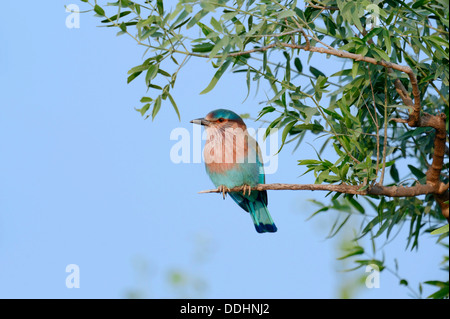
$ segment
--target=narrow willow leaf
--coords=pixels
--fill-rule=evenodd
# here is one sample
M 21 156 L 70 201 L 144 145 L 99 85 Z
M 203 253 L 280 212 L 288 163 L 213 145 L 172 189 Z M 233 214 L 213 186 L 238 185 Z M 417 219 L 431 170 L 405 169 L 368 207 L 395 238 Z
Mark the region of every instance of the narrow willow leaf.
M 135 108 L 136 111 L 140 112 L 141 116 L 144 116 L 145 114 L 148 110 L 150 106 L 150 103 L 146 103 L 148 104 L 145 104 L 142 108 L 138 109 Z
M 355 61 L 353 62 L 352 71 L 352 75 L 353 79 L 355 79 L 358 73 L 359 66 L 359 62 Z
M 152 64 L 154 65 L 150 65 L 150 67 L 148 69 L 145 80 L 146 80 L 147 85 L 151 83 L 151 82 L 156 76 L 158 72 L 159 68 L 159 64 Z
M 324 77 L 326 77 L 325 74 L 316 68 L 315 68 L 312 66 L 311 65 L 309 69 L 312 74 L 317 78 L 321 75 Z
M 387 53 L 390 57 L 392 51 L 391 36 L 390 31 L 386 29 L 383 30 L 383 35 L 385 43 Z
M 429 234 L 433 235 L 437 235 L 449 232 L 449 224 L 447 224 L 443 226 L 434 230 Z
M 271 106 L 266 106 L 268 107 L 264 107 L 260 112 L 257 119 L 258 120 L 263 116 L 268 113 L 270 113 L 276 110 L 275 108 Z
M 365 214 L 365 210 L 361 204 L 352 197 L 349 197 L 347 198 L 354 208 L 355 207 L 361 214 Z
M 210 58 L 214 58 L 220 50 L 227 46 L 229 43 L 230 39 L 228 36 L 224 36 L 223 38 L 218 41 L 211 51 L 209 55 Z
M 251 83 L 251 75 L 250 68 L 248 68 L 246 74 L 247 93 L 247 94 L 243 102 L 245 102 L 247 99 L 250 93 Z
M 421 179 L 425 177 L 426 176 L 425 173 L 424 173 L 419 169 L 411 165 L 407 165 L 411 172 L 419 179 Z
M 140 102 L 144 103 L 148 102 L 152 102 L 153 100 L 152 98 L 148 97 L 142 97 L 140 101 Z
M 157 5 L 158 13 L 162 16 L 164 13 L 164 9 L 163 0 L 157 0 Z
M 113 21 L 117 19 L 118 15 L 115 15 L 113 16 L 108 19 L 106 19 L 99 22 L 103 23 L 110 23 L 108 22 Z M 131 11 L 124 11 L 119 14 L 119 18 L 120 18 L 127 15 L 131 13 Z
M 181 121 L 180 113 L 176 103 L 174 99 L 173 98 L 170 93 L 167 93 L 167 95 L 177 115 L 179 120 Z
M 295 120 L 287 124 L 282 133 L 282 144 L 279 149 L 277 153 L 279 153 L 283 147 L 284 146 L 287 135 L 289 134 L 292 128 L 297 122 L 297 120 Z
M 231 57 L 225 60 L 225 61 L 220 67 L 207 87 L 201 92 L 200 93 L 201 95 L 207 93 L 213 89 L 221 77 L 227 69 L 232 61 Z
M 155 99 L 155 103 L 152 111 L 152 119 L 153 121 L 155 117 L 159 111 L 161 107 L 161 96 L 162 95 L 158 96 L 156 100 Z
M 225 21 L 227 21 L 232 19 L 239 13 L 236 11 L 231 11 L 233 12 L 228 12 L 224 14 L 223 14 L 221 18 Z
M 285 51 L 283 51 L 283 53 L 286 59 L 285 76 L 285 81 L 289 83 L 291 80 L 291 74 L 290 59 L 290 55 Z
M 186 27 L 186 29 L 189 29 L 198 23 L 204 16 L 208 14 L 208 11 L 204 10 L 200 10 L 194 17 L 193 16 L 187 24 Z
M 343 222 L 338 225 L 338 221 L 340 221 L 340 219 L 338 217 L 332 227 L 328 236 L 327 237 L 327 238 L 331 238 L 335 236 L 346 223 L 349 219 L 351 216 L 351 214 L 348 214 L 346 218 L 345 218 Z
M 162 90 L 162 87 L 159 86 L 154 84 L 148 84 L 148 88 L 154 88 L 152 89 Z
M 210 23 L 213 28 L 220 33 L 223 33 L 222 25 L 213 17 L 211 17 Z
M 364 254 L 364 248 L 360 246 L 357 246 L 353 248 L 346 254 L 345 255 L 338 258 L 336 259 L 341 260 L 342 260 L 352 256 Z
M 372 47 L 371 49 L 373 54 L 375 50 L 375 52 L 380 58 L 381 56 L 381 59 L 386 61 L 389 62 L 390 60 L 389 56 L 382 50 L 376 47 Z
M 283 19 L 289 17 L 295 16 L 296 15 L 294 11 L 292 10 L 286 10 L 282 11 L 277 15 L 277 19 Z
M 210 43 L 199 43 L 201 44 L 197 44 L 192 47 L 192 51 L 200 53 L 209 52 L 214 48 L 214 44 Z
M 134 80 L 137 77 L 143 72 L 141 71 L 139 72 L 134 73 L 129 76 L 128 76 L 127 80 L 127 84 Z

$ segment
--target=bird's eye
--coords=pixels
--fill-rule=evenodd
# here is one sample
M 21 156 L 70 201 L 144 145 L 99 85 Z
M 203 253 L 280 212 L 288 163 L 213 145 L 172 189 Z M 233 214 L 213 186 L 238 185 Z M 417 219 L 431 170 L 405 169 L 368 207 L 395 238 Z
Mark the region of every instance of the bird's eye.
M 219 122 L 221 123 L 225 121 L 225 119 L 223 118 L 219 118 L 218 121 Z

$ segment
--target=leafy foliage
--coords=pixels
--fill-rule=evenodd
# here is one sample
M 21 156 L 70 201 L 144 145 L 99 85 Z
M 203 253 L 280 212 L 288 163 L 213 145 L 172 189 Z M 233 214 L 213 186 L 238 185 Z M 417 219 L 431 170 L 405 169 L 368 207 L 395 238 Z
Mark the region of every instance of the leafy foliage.
M 288 44 L 335 49 L 376 59 L 409 66 L 417 77 L 423 111 L 432 114 L 443 113 L 449 117 L 449 17 L 448 0 L 431 0 L 406 3 L 400 0 L 370 1 L 326 0 L 300 3 L 295 0 L 234 0 L 179 0 L 175 7 L 168 10 L 162 0 L 140 2 L 120 0 L 103 6 L 89 2 L 105 27 L 117 27 L 119 35 L 127 34 L 145 48 L 146 59 L 128 72 L 128 83 L 139 77 L 143 78 L 152 96 L 140 99 L 144 106 L 137 109 L 143 116 L 155 118 L 164 103 L 170 104 L 180 119 L 180 112 L 170 92 L 175 88 L 178 74 L 191 58 L 204 58 L 217 70 L 210 82 L 200 94 L 205 94 L 214 89 L 225 72 L 244 73 L 249 94 L 253 83 L 266 82 L 272 91 L 257 119 L 269 118 L 275 114 L 267 129 L 277 128 L 282 131 L 282 145 L 295 142 L 298 147 L 308 133 L 316 137 L 322 144 L 316 158 L 299 160 L 298 164 L 314 175 L 316 183 L 363 185 L 361 190 L 376 184 L 410 186 L 425 182 L 425 172 L 430 164 L 435 132 L 430 128 L 411 128 L 403 123 L 393 122 L 392 118 L 406 117 L 410 111 L 394 88 L 394 81 L 398 78 L 410 93 L 411 84 L 406 74 L 356 59 L 348 61 L 338 73 L 330 74 L 321 66 L 309 65 L 313 52 L 304 53 L 298 48 L 289 48 Z M 420 236 L 437 228 L 445 222 L 438 206 L 431 195 L 418 197 L 392 198 L 377 196 L 366 197 L 364 202 L 355 196 L 335 193 L 328 205 L 322 203 L 315 214 L 329 210 L 343 211 L 343 215 L 336 222 L 329 236 L 336 234 L 355 212 L 366 220 L 358 236 L 389 237 L 394 227 L 403 224 L 409 224 L 409 234 L 406 245 L 412 249 L 418 249 Z M 431 298 L 448 297 L 448 282 L 430 281 L 425 283 L 439 289 Z M 331 146 L 337 155 L 334 160 L 320 158 L 325 146 Z M 357 247 L 343 257 L 355 256 L 365 250 L 361 247 Z M 302 88 L 298 83 L 298 77 L 310 78 L 310 83 Z M 448 237 L 448 230 L 439 234 L 439 242 Z M 371 217 L 365 211 L 369 206 L 377 213 Z M 442 173 L 441 180 L 448 184 L 448 173 Z M 444 171 L 448 171 L 448 155 L 444 163 Z M 358 261 L 360 267 L 369 261 Z M 377 261 L 382 270 L 382 261 Z

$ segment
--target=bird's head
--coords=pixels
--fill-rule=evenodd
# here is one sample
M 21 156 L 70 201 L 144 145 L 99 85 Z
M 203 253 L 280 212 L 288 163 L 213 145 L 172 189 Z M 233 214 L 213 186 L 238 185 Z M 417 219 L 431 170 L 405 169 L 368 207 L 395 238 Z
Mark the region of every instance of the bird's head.
M 191 121 L 191 123 L 202 125 L 207 129 L 211 128 L 223 130 L 227 128 L 239 128 L 245 130 L 246 126 L 244 122 L 240 116 L 234 112 L 226 109 L 217 109 L 209 113 L 203 118 L 196 119 Z

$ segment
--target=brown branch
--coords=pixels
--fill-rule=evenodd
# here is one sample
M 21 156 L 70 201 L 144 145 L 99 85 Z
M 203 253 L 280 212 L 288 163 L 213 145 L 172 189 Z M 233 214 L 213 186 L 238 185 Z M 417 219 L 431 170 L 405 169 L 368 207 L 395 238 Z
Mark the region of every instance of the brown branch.
M 411 197 L 430 194 L 435 192 L 437 190 L 431 185 L 418 184 L 410 187 L 396 186 L 382 186 L 377 184 L 363 189 L 364 185 L 348 185 L 342 184 L 338 185 L 328 184 L 289 184 L 275 183 L 273 184 L 259 184 L 251 188 L 251 190 L 263 191 L 264 190 L 294 190 L 329 191 L 348 194 L 363 195 L 381 195 L 393 197 Z M 245 186 L 238 186 L 225 191 L 228 192 L 242 192 Z M 200 193 L 222 193 L 223 189 L 212 189 L 199 192 Z

